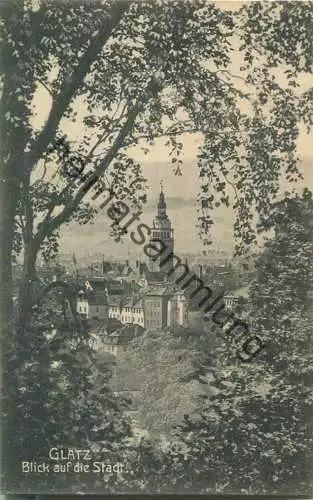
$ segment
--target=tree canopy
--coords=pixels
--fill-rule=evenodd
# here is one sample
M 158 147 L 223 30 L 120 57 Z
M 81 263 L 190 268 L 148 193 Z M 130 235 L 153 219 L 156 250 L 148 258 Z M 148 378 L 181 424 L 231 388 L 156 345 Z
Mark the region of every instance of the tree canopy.
M 309 29 L 313 11 L 310 3 L 248 3 L 234 13 L 207 1 L 110 2 L 70 3 L 20 1 L 2 5 L 3 43 L 3 140 L 4 179 L 14 181 L 20 194 L 14 197 L 16 221 L 16 251 L 27 242 L 38 251 L 56 252 L 58 230 L 63 223 L 76 219 L 83 223 L 88 222 L 96 210 L 87 195 L 88 191 L 110 185 L 118 197 L 125 197 L 137 207 L 145 201 L 144 182 L 140 165 L 133 159 L 131 147 L 138 144 L 146 151 L 157 137 L 165 136 L 174 172 L 178 175 L 182 173 L 184 133 L 199 132 L 203 139 L 198 161 L 198 169 L 202 184 L 199 196 L 199 228 L 206 244 L 210 241 L 206 235 L 213 221 L 210 210 L 220 203 L 233 204 L 237 214 L 235 229 L 239 247 L 252 242 L 256 236 L 251 210 L 255 207 L 263 219 L 267 217 L 278 188 L 278 180 L 281 174 L 293 181 L 299 177 L 296 143 L 300 121 L 311 126 L 311 91 L 301 92 L 299 75 L 312 72 Z M 47 115 L 37 121 L 34 116 L 39 110 L 37 95 L 48 104 Z M 68 132 L 73 121 L 80 130 L 79 137 L 73 140 Z M 232 63 L 234 53 L 242 64 L 233 74 Z M 75 173 L 83 175 L 84 182 L 74 182 Z M 296 32 L 297 47 L 292 46 Z
M 306 494 L 312 491 L 312 388 L 313 384 L 312 361 L 312 277 L 311 267 L 312 245 L 312 217 L 313 209 L 312 196 L 307 190 L 302 195 L 291 199 L 288 195 L 275 206 L 275 236 L 268 241 L 256 264 L 256 277 L 251 285 L 250 302 L 250 317 L 251 331 L 265 338 L 266 348 L 252 364 L 238 364 L 233 349 L 229 349 L 225 342 L 218 345 L 216 352 L 217 362 L 215 379 L 212 384 L 217 392 L 205 399 L 204 407 L 198 415 L 195 411 L 189 415 L 178 434 L 184 446 L 174 456 L 178 456 L 176 470 L 183 474 L 185 484 L 181 484 L 182 491 L 195 489 L 204 492 L 263 494 L 284 494 L 296 491 Z
M 183 421 L 184 415 L 189 413 L 196 409 L 200 395 L 206 394 L 208 386 L 196 376 L 203 357 L 203 348 L 204 340 L 199 338 L 197 332 L 192 336 L 187 337 L 187 330 L 175 335 L 170 331 L 155 331 L 147 330 L 143 335 L 131 342 L 125 351 L 119 355 L 116 361 L 116 366 L 114 378 L 112 382 L 114 390 L 129 393 L 136 411 L 136 419 L 141 428 L 149 432 L 150 436 L 157 441 L 169 439 L 175 427 Z M 210 345 L 210 339 L 206 338 L 206 346 Z M 202 377 L 206 379 L 207 373 Z

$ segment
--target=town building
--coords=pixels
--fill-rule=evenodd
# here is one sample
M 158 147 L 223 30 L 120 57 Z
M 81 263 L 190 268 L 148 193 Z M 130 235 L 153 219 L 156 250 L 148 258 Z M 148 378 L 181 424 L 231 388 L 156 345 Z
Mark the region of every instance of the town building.
M 165 328 L 168 324 L 167 314 L 168 308 L 168 302 L 173 293 L 169 287 L 159 286 L 155 285 L 150 287 L 144 296 L 145 324 L 145 328 L 150 329 L 160 329 Z
M 151 232 L 150 244 L 157 248 L 161 248 L 162 252 L 159 256 L 150 258 L 150 272 L 159 274 L 150 277 L 155 281 L 164 281 L 164 279 L 172 279 L 173 275 L 170 271 L 172 270 L 173 266 L 174 236 L 174 231 L 170 220 L 165 209 L 167 208 L 163 191 L 163 187 L 161 182 L 161 189 L 157 206 L 157 213 L 153 221 Z M 161 261 L 165 261 L 163 265 Z
M 141 327 L 145 327 L 145 320 L 143 300 L 141 298 L 134 296 L 121 299 L 115 297 L 109 298 L 108 303 L 108 317 L 117 319 L 123 324 L 127 323 L 140 325 Z
M 77 312 L 82 316 L 88 319 L 92 318 L 107 319 L 107 306 L 105 297 L 101 294 L 92 293 L 87 295 L 81 290 L 78 295 L 77 304 Z
M 188 327 L 188 301 L 186 297 L 182 291 L 178 290 L 170 297 L 168 302 L 167 319 L 167 326 L 170 327 L 180 326 L 186 328 Z
M 77 305 L 77 312 L 88 319 L 96 318 L 101 319 L 115 319 L 123 325 L 137 325 L 146 329 L 161 329 L 179 326 L 188 327 L 188 306 L 189 302 L 183 291 L 174 283 L 173 261 L 174 239 L 174 233 L 171 222 L 166 211 L 166 204 L 162 185 L 157 206 L 157 212 L 153 222 L 150 243 L 153 247 L 162 249 L 162 255 L 156 258 L 149 258 L 149 264 L 136 261 L 135 265 L 130 265 L 128 259 L 124 264 L 119 266 L 118 274 L 113 277 L 109 270 L 113 267 L 103 261 L 103 267 L 108 273 L 98 277 L 94 276 L 86 280 L 82 285 L 78 294 Z
M 138 325 L 120 325 L 117 321 L 116 324 L 109 321 L 93 320 L 89 322 L 90 329 L 89 334 L 89 343 L 99 354 L 108 353 L 115 357 L 122 353 L 125 349 L 129 342 L 138 336 L 142 335 L 144 329 Z
M 239 305 L 240 301 L 247 301 L 249 293 L 249 286 L 245 285 L 229 293 L 224 296 L 225 309 L 228 310 L 232 310 L 236 308 Z
M 174 232 L 171 222 L 167 213 L 167 207 L 161 182 L 161 190 L 159 196 L 157 207 L 157 212 L 154 218 L 151 232 L 150 245 L 161 250 L 161 255 L 149 258 L 149 266 L 143 266 L 140 268 L 141 276 L 146 282 L 146 286 L 144 289 L 144 302 L 145 328 L 149 329 L 160 329 L 168 327 L 173 327 L 178 325 L 186 327 L 188 324 L 188 300 L 182 291 L 173 283 L 175 275 L 173 271 L 174 265 L 173 261 L 174 249 Z
M 80 287 L 78 294 L 77 303 L 77 312 L 81 315 L 87 319 L 96 318 L 103 319 L 107 319 L 107 300 L 108 294 L 107 283 L 105 279 L 99 280 L 94 280 L 90 279 L 85 281 Z
M 104 319 L 108 317 L 108 299 L 120 301 L 123 296 L 131 293 L 131 288 L 128 283 L 124 284 L 121 280 L 113 279 L 108 276 L 104 276 L 100 277 L 96 277 L 90 278 L 81 283 L 79 289 L 77 301 L 77 312 L 88 319 L 96 317 L 100 319 Z

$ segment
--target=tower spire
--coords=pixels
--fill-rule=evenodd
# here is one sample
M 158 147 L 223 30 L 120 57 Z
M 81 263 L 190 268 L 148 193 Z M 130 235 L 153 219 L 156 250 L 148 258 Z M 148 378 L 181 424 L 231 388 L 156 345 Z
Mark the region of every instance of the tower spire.
M 163 247 L 166 251 L 167 258 L 165 266 L 161 261 L 165 258 L 162 250 L 162 256 L 157 259 L 151 259 L 151 264 L 152 270 L 157 271 L 164 277 L 167 275 L 172 274 L 173 264 L 173 256 L 174 242 L 173 231 L 170 220 L 166 212 L 167 207 L 163 190 L 163 179 L 160 180 L 160 190 L 157 207 L 157 213 L 154 219 L 152 233 L 150 241 L 153 242 L 161 242 Z M 168 269 L 170 272 L 166 273 Z
M 164 194 L 163 189 L 163 179 L 161 179 L 160 184 L 160 191 L 158 205 L 158 216 L 165 216 L 166 214 L 166 206 Z

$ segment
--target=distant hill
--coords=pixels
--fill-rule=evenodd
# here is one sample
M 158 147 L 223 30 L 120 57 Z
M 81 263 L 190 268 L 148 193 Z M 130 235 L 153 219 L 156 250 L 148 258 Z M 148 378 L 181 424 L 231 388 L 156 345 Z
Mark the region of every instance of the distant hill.
M 188 206 L 191 207 L 196 207 L 196 200 L 194 199 L 186 199 L 179 197 L 167 197 L 166 200 L 167 208 L 170 209 L 175 209 Z M 145 208 L 146 211 L 155 210 L 156 208 L 157 203 L 157 199 L 151 199 L 153 198 L 149 199 L 148 198 Z
M 60 249 L 62 253 L 71 253 L 75 251 L 76 256 L 90 256 L 98 254 L 111 255 L 122 258 L 132 257 L 139 258 L 144 256 L 142 246 L 136 246 L 126 235 L 122 243 L 115 243 L 110 235 L 110 219 L 105 210 L 98 214 L 94 223 L 83 225 L 72 223 L 62 228 L 61 234 Z M 187 254 L 201 254 L 203 247 L 196 228 L 197 219 L 196 204 L 195 200 L 176 197 L 166 199 L 168 214 L 173 223 L 175 240 L 175 252 L 183 257 Z M 212 232 L 214 242 L 211 248 L 213 250 L 224 250 L 231 255 L 232 249 L 232 215 L 231 210 L 223 208 L 217 210 L 214 217 L 215 223 Z M 156 209 L 156 200 L 149 199 L 140 220 L 150 226 Z M 130 230 L 136 230 L 136 225 L 140 222 L 134 222 Z

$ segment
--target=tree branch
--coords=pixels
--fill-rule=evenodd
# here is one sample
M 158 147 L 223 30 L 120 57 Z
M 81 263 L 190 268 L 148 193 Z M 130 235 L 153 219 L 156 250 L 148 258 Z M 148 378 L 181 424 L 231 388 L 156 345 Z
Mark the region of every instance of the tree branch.
M 59 280 L 50 283 L 45 289 L 41 291 L 34 301 L 33 308 L 40 306 L 43 302 L 47 294 L 52 290 L 56 288 L 62 288 L 70 306 L 71 312 L 74 319 L 77 327 L 80 332 L 81 330 L 81 325 L 73 300 L 72 294 L 72 290 L 69 284 L 68 284 L 63 281 Z
M 91 66 L 106 43 L 128 7 L 129 3 L 123 0 L 113 2 L 111 15 L 102 26 L 91 40 L 89 46 L 77 65 L 70 78 L 64 80 L 59 93 L 54 100 L 46 124 L 38 136 L 32 148 L 26 156 L 26 169 L 30 171 L 40 158 L 51 141 L 56 131 L 64 112 L 80 87 L 84 80 Z
M 41 84 L 48 92 L 52 97 L 53 99 L 54 97 L 54 95 L 51 89 L 52 88 L 47 87 L 49 86 L 45 84 L 43 80 L 42 80 L 37 77 L 37 82 Z
M 33 228 L 34 216 L 32 203 L 30 199 L 29 186 L 30 188 L 30 175 L 28 175 L 23 179 L 22 194 L 24 206 L 25 224 L 24 226 L 23 237 L 25 245 L 30 244 L 33 238 Z
M 226 173 L 225 173 L 222 168 L 222 174 L 227 183 L 232 187 L 237 201 L 239 201 L 239 198 L 236 184 L 234 182 L 230 181 Z
M 114 131 L 116 125 L 114 125 L 112 130 L 109 131 L 105 130 L 101 136 L 95 144 L 90 150 L 86 157 L 85 165 L 92 157 L 94 152 L 97 148 L 98 148 L 100 144 L 106 140 Z M 127 104 L 125 104 L 122 110 L 120 117 L 117 119 L 115 119 L 116 114 L 119 107 L 119 104 L 112 118 L 111 123 L 114 123 L 114 120 L 118 125 L 122 119 L 127 108 Z
M 219 73 L 223 73 L 228 75 L 229 77 L 239 79 L 248 84 L 248 82 L 244 77 L 237 75 L 235 75 L 228 70 L 226 69 L 220 69 L 216 71 L 215 74 Z
M 124 147 L 128 147 L 136 143 L 141 140 L 151 139 L 152 140 L 164 137 L 179 135 L 186 133 L 203 133 L 204 131 L 199 128 L 194 126 L 190 128 L 186 129 L 176 130 L 171 130 L 175 126 L 171 126 L 169 129 L 159 134 L 156 134 L 152 136 L 148 135 L 141 135 L 134 138 L 135 139 L 126 143 Z M 217 135 L 223 135 L 230 132 L 234 134 L 234 130 L 226 128 L 222 130 L 217 129 L 214 133 Z M 242 131 L 246 132 L 246 130 L 236 129 L 240 134 Z M 211 127 L 210 129 L 211 133 L 213 130 Z
M 182 133 L 196 133 L 201 131 L 196 127 L 191 127 L 193 128 L 183 130 L 179 130 L 165 131 L 163 133 L 152 135 L 154 136 L 146 135 L 141 135 L 137 137 L 132 141 L 128 142 L 126 146 L 128 147 L 133 144 L 136 144 L 138 141 L 143 140 L 148 140 L 146 139 L 154 140 L 159 138 L 172 136 L 184 134 Z
M 21 214 L 20 216 L 19 214 L 18 219 L 16 219 L 16 223 L 18 226 L 22 231 L 23 232 L 25 227 L 23 221 Z
M 90 174 L 86 179 L 80 179 L 83 183 L 74 196 L 70 203 L 66 204 L 61 212 L 52 219 L 46 217 L 38 226 L 37 232 L 34 238 L 36 246 L 39 246 L 47 235 L 55 230 L 71 216 L 85 195 L 99 179 L 100 176 L 103 175 L 118 152 L 123 146 L 125 139 L 132 129 L 137 117 L 145 102 L 147 95 L 152 94 L 154 98 L 162 88 L 162 86 L 157 76 L 153 74 L 146 88 L 144 93 L 130 109 L 127 118 L 122 126 L 113 143 L 106 155 L 95 171 Z
M 99 178 L 107 169 L 119 150 L 122 146 L 125 138 L 132 128 L 139 112 L 141 108 L 141 104 L 138 102 L 129 112 L 128 117 L 117 136 L 113 144 L 105 157 L 96 170 L 96 171 L 89 175 L 88 177 L 81 186 L 69 204 L 65 206 L 63 210 L 56 216 L 52 219 L 45 218 L 43 222 L 39 224 L 36 238 L 39 244 L 45 238 L 47 234 L 53 231 L 66 221 L 78 206 L 85 195 L 97 181 Z
M 45 177 L 47 170 L 46 162 L 47 164 L 47 159 L 45 158 L 43 165 L 43 173 L 40 179 L 41 182 Z
M 114 131 L 114 127 L 113 130 L 105 131 L 92 147 L 89 152 L 85 157 L 85 159 L 82 171 L 83 171 L 88 162 L 93 158 L 98 156 L 103 155 L 103 151 L 98 155 L 94 155 L 94 151 L 98 148 L 100 144 L 108 138 Z M 45 216 L 43 223 L 50 220 L 50 216 L 56 206 L 61 205 L 57 201 L 50 204 L 48 208 L 48 211 Z M 125 111 L 127 107 L 127 104 L 125 104 L 120 115 L 120 117 L 116 120 L 113 119 L 116 115 L 119 105 L 118 105 L 116 110 L 112 118 L 112 122 L 114 121 L 118 124 L 124 116 Z M 59 193 L 59 199 L 62 199 L 64 197 L 71 187 L 70 183 Z M 58 174 L 56 172 L 52 178 L 53 178 Z
M 248 83 L 243 77 L 237 76 L 233 74 L 228 70 L 224 69 L 221 69 L 214 71 L 202 68 L 201 67 L 200 76 L 201 76 L 206 79 L 208 75 L 215 78 L 218 82 L 222 82 L 224 85 L 228 87 L 231 92 L 235 92 L 240 97 L 246 99 L 250 101 L 251 99 L 251 94 L 247 93 L 246 93 L 235 87 L 234 86 L 230 81 L 225 80 L 219 76 L 218 77 L 218 73 L 220 73 L 229 74 L 227 75 L 234 78 L 238 78 L 242 80 L 246 83 Z

